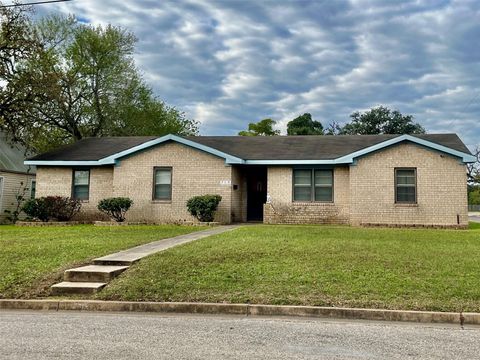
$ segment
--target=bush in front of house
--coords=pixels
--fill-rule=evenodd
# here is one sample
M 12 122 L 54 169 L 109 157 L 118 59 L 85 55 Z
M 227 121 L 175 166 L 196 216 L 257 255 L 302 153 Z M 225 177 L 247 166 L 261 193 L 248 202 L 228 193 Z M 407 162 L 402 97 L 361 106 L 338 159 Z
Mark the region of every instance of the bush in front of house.
M 48 210 L 46 205 L 45 198 L 36 198 L 34 199 L 30 199 L 26 201 L 22 207 L 22 211 L 30 218 L 39 220 L 43 222 L 47 222 L 51 216 Z
M 55 218 L 59 221 L 69 221 L 79 212 L 81 208 L 81 204 L 80 200 L 68 197 L 54 196 L 50 196 L 45 198 L 47 204 L 47 208 L 53 218 Z
M 187 208 L 191 215 L 192 215 L 202 222 L 212 222 L 214 218 L 215 213 L 222 198 L 220 195 L 203 195 L 193 197 L 187 201 Z
M 50 196 L 46 197 L 41 197 L 27 200 L 22 207 L 22 211 L 30 218 L 37 219 L 43 222 L 47 222 L 53 218 L 59 221 L 69 221 L 80 211 L 81 205 L 80 201 L 78 200 L 67 197 L 55 196 Z
M 109 198 L 103 199 L 99 202 L 97 206 L 98 210 L 106 214 L 112 218 L 117 222 L 121 222 L 125 221 L 126 212 L 128 211 L 133 204 L 133 200 L 129 198 L 125 197 L 115 197 L 113 198 Z

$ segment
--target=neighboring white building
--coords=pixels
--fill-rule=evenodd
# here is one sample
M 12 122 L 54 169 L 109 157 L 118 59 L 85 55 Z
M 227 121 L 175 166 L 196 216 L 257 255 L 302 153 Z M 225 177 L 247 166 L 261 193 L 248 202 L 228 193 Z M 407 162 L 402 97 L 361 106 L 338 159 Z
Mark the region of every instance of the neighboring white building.
M 0 224 L 7 222 L 8 213 L 4 210 L 14 211 L 16 207 L 16 195 L 26 187 L 25 197 L 34 197 L 36 185 L 35 180 L 35 166 L 27 166 L 23 164 L 24 160 L 26 156 L 24 148 L 9 143 L 4 133 L 0 132 Z

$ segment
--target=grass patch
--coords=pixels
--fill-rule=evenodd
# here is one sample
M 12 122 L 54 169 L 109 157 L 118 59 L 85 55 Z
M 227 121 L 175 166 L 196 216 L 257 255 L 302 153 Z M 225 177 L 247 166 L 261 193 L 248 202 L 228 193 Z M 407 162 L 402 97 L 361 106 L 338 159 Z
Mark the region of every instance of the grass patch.
M 202 229 L 195 227 L 185 227 L 172 225 L 160 226 L 122 226 L 100 227 L 89 225 L 85 225 L 62 227 L 19 227 L 6 225 L 0 227 L 0 298 L 7 298 L 30 297 L 43 294 L 45 289 L 61 276 L 64 269 L 79 264 L 84 264 L 97 257 L 138 245 L 186 233 Z
M 379 229 L 325 226 L 277 226 L 259 225 L 242 227 L 236 230 L 184 245 L 144 259 L 114 281 L 103 291 L 96 296 L 101 299 L 167 301 L 189 301 L 337 306 L 450 311 L 480 311 L 480 230 Z
M 480 229 L 480 223 L 478 222 L 470 222 L 469 225 L 469 229 L 472 230 Z

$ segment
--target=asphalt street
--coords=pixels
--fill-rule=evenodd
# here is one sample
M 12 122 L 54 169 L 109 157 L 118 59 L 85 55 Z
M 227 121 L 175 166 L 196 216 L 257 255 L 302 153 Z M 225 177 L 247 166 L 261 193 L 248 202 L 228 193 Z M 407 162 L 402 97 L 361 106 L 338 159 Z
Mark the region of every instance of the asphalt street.
M 469 216 L 469 220 L 471 221 L 478 222 L 480 223 L 480 215 L 471 215 L 473 216 Z
M 111 313 L 49 312 L 0 311 L 0 359 L 46 359 L 291 359 L 477 359 L 480 355 L 480 327 L 467 327 L 463 330 L 457 325 L 432 325 L 403 323 L 287 318 L 234 317 L 218 316 Z

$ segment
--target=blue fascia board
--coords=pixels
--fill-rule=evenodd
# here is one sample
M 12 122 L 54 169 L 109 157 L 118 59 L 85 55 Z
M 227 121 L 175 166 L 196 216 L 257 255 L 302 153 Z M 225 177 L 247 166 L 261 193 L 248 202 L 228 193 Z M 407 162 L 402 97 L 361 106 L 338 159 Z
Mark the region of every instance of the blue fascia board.
M 243 163 L 246 165 L 330 165 L 341 164 L 335 159 L 331 160 L 247 160 Z

